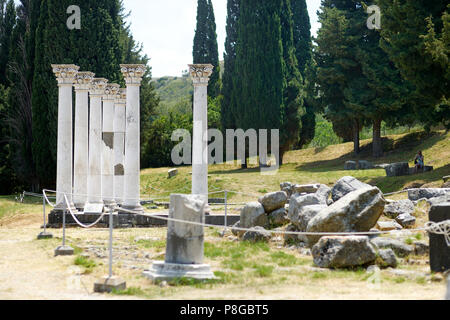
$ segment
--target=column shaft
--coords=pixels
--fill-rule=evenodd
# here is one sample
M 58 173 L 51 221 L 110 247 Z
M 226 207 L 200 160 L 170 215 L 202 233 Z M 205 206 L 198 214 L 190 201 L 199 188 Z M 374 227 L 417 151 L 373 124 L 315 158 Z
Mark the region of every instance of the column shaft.
M 207 84 L 196 84 L 194 87 L 194 102 L 193 119 L 194 123 L 193 130 L 193 147 L 192 186 L 192 194 L 208 195 L 208 166 L 207 147 L 208 143 L 207 138 L 208 123 L 207 118 Z
M 125 130 L 126 124 L 125 120 L 126 112 L 126 89 L 120 89 L 118 97 L 115 104 L 114 133 L 114 188 L 115 200 L 117 204 L 122 205 L 124 196 L 124 172 L 125 150 Z

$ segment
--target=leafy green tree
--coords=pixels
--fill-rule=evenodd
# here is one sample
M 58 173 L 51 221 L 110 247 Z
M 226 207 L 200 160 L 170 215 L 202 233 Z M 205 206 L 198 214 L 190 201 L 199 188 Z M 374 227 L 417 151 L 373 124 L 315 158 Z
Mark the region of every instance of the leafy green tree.
M 449 17 L 444 13 L 448 11 L 448 1 L 442 0 L 430 1 L 413 0 L 409 1 L 377 0 L 382 12 L 381 45 L 400 71 L 402 76 L 414 85 L 414 90 L 411 96 L 411 104 L 420 120 L 429 128 L 431 125 L 444 122 L 449 126 L 449 115 L 448 92 L 450 92 L 448 77 L 449 63 L 441 58 L 448 55 L 448 32 L 445 38 L 445 30 L 449 29 L 445 27 L 445 21 Z M 442 41 L 442 46 L 434 45 L 439 44 L 434 39 Z
M 209 63 L 214 66 L 213 74 L 211 75 L 208 87 L 208 96 L 215 98 L 220 94 L 221 87 L 219 58 L 217 41 L 216 26 L 213 6 L 211 0 L 198 0 L 197 15 L 197 24 L 195 32 L 193 47 L 193 64 L 202 64 Z

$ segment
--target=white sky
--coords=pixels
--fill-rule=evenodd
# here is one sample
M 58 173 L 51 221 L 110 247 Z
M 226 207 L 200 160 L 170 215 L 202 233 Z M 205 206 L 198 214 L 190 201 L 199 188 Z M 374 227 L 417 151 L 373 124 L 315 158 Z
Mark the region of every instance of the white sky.
M 187 69 L 187 64 L 192 63 L 192 51 L 193 41 L 196 24 L 197 0 L 124 0 L 126 11 L 132 11 L 128 20 L 131 24 L 131 30 L 134 38 L 144 46 L 144 52 L 151 58 L 150 63 L 153 77 L 172 76 L 181 76 L 182 71 Z M 223 60 L 224 45 L 226 37 L 226 26 L 227 0 L 212 0 L 216 20 L 219 51 L 219 59 Z M 320 6 L 320 0 L 307 0 L 308 8 L 310 15 L 313 35 L 316 35 L 319 26 L 316 13 Z

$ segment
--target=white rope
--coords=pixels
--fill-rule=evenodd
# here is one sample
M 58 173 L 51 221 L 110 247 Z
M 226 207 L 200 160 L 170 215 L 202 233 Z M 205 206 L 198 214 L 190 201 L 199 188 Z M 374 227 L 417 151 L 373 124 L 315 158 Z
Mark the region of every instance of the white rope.
M 88 229 L 93 227 L 99 223 L 106 213 L 107 212 L 103 212 L 97 220 L 93 223 L 89 225 L 86 225 L 80 222 L 73 213 L 66 195 L 64 193 L 64 197 L 66 205 L 66 206 L 71 215 L 77 224 L 83 228 Z M 112 212 L 109 213 L 112 214 Z
M 445 238 L 447 244 L 450 248 L 450 220 L 445 220 L 447 221 L 439 222 L 441 223 L 428 222 L 425 224 L 425 228 L 431 233 L 437 234 L 439 235 L 443 235 Z
M 395 233 L 419 231 L 425 232 L 426 231 L 432 233 L 443 234 L 446 238 L 450 237 L 450 220 L 439 223 L 430 222 L 423 228 L 412 229 L 369 232 L 304 232 L 294 231 L 272 230 L 265 230 L 269 233 L 283 235 L 295 235 L 318 236 L 340 236 L 363 235 L 369 236 L 370 235 L 391 234 Z M 205 227 L 220 228 L 226 229 L 228 226 L 215 225 L 172 218 L 146 214 L 122 208 L 121 211 L 161 220 L 181 223 Z M 248 228 L 232 227 L 233 230 L 242 231 L 255 231 Z M 450 247 L 450 242 L 448 244 Z

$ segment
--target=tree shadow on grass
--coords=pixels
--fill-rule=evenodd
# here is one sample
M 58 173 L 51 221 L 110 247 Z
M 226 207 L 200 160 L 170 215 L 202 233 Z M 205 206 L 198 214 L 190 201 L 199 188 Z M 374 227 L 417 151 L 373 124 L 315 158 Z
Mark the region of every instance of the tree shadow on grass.
M 408 162 L 412 161 L 419 150 L 427 150 L 440 141 L 446 138 L 446 133 L 434 132 L 427 133 L 423 131 L 408 134 L 401 138 L 396 140 L 385 137 L 382 138 L 382 144 L 384 152 L 384 156 L 379 158 L 374 158 L 372 155 L 372 143 L 362 146 L 359 154 L 355 155 L 353 151 L 334 159 L 324 160 L 305 163 L 298 165 L 295 169 L 299 171 L 317 172 L 336 171 L 345 171 L 344 166 L 346 161 L 355 160 L 353 161 L 366 160 L 376 164 L 402 162 Z M 381 169 L 372 169 L 376 171 Z M 318 153 L 321 151 L 316 151 L 314 152 Z M 350 169 L 348 173 L 352 172 Z

